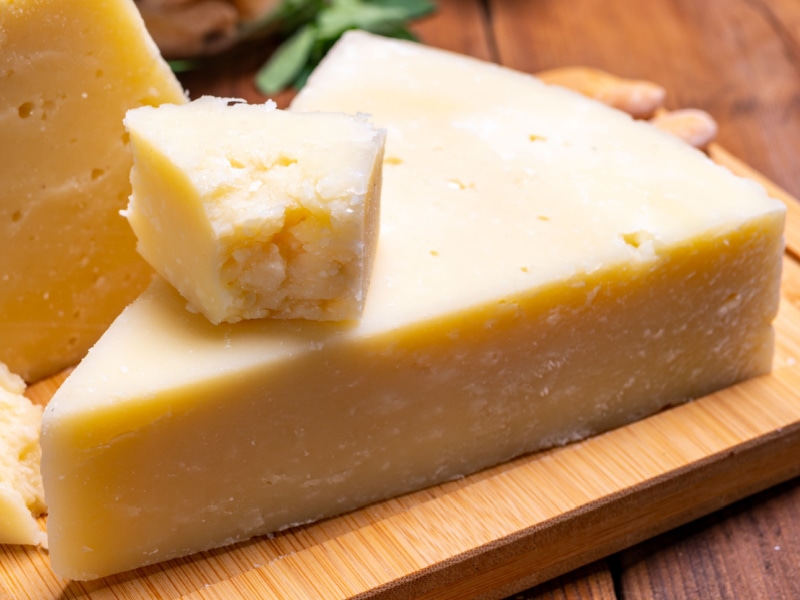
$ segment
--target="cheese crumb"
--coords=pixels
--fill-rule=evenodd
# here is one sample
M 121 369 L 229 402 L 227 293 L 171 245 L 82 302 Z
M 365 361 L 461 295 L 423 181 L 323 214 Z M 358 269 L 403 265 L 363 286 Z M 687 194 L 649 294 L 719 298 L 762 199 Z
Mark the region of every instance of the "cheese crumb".
M 41 449 L 39 442 L 41 428 L 42 408 L 24 397 L 25 385 L 22 379 L 9 371 L 5 364 L 0 364 L 0 543 L 13 544 L 46 545 L 46 535 L 40 528 L 35 518 L 46 512 L 40 467 Z

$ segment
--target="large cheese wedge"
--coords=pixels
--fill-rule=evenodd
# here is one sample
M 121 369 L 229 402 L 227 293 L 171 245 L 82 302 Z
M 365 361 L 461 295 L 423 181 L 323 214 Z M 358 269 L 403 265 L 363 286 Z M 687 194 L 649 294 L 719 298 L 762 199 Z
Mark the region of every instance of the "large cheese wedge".
M 202 312 L 213 324 L 262 317 L 344 320 L 361 318 L 378 232 L 382 159 L 386 133 L 371 126 L 363 115 L 354 116 L 338 113 L 301 113 L 278 110 L 273 101 L 259 106 L 225 98 L 204 97 L 188 104 L 138 108 L 128 112 L 124 122 L 131 136 L 134 164 L 131 176 L 133 191 L 126 215 L 138 239 L 137 249 L 157 271 L 187 298 L 190 309 Z
M 43 421 L 43 473 L 50 510 L 48 525 L 53 568 L 64 577 L 91 578 L 224 544 L 342 512 L 376 500 L 460 476 L 548 445 L 561 444 L 622 424 L 770 369 L 781 263 L 784 208 L 755 183 L 737 178 L 673 136 L 566 90 L 547 87 L 531 77 L 417 45 L 353 33 L 335 47 L 294 103 L 293 110 L 363 111 L 388 132 L 381 209 L 381 231 L 370 289 L 361 322 L 349 324 L 257 321 L 215 327 L 184 309 L 184 302 L 167 284 L 157 283 L 122 314 L 52 399 Z
M 0 2 L 0 245 L 0 359 L 26 380 L 37 380 L 79 360 L 121 310 L 145 288 L 153 271 L 135 252 L 135 239 L 126 221 L 118 213 L 127 203 L 131 157 L 122 120 L 129 107 L 183 101 L 183 91 L 148 35 L 132 0 L 16 0 Z

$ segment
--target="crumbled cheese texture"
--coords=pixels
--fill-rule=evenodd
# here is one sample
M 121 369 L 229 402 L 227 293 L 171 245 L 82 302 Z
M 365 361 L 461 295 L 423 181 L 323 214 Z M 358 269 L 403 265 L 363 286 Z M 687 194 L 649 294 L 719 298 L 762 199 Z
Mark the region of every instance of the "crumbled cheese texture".
M 0 360 L 29 383 L 77 363 L 122 309 L 144 290 L 154 273 L 135 250 L 135 239 L 126 221 L 118 215 L 130 193 L 131 154 L 122 120 L 128 108 L 184 100 L 183 90 L 147 33 L 133 0 L 15 0 L 0 2 L 0 256 Z
M 325 113 L 291 113 L 278 110 L 273 102 L 255 106 L 231 99 L 205 97 L 185 105 L 132 109 L 124 119 L 133 147 L 132 194 L 126 214 L 138 239 L 138 250 L 162 276 L 180 291 L 192 309 L 203 313 L 213 324 L 265 317 L 347 321 L 361 317 L 377 240 L 382 166 L 385 132 L 370 125 L 365 116 Z
M 35 518 L 46 512 L 40 468 L 41 450 L 39 441 L 43 408 L 34 404 L 24 396 L 25 385 L 22 379 L 9 371 L 6 365 L 0 363 L 0 544 L 17 544 L 46 545 L 46 535 L 39 526 Z

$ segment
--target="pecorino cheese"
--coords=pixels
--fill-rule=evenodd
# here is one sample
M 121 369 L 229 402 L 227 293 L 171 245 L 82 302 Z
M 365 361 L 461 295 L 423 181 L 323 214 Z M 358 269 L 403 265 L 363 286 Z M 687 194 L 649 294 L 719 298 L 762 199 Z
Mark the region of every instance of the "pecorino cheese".
M 0 270 L 0 360 L 28 381 L 39 379 L 77 362 L 122 309 L 148 285 L 153 272 L 135 251 L 135 239 L 126 221 L 118 215 L 130 192 L 129 175 L 132 161 L 122 120 L 128 108 L 184 100 L 183 91 L 147 33 L 132 0 L 70 0 L 18 0 L 0 2 Z
M 43 416 L 43 473 L 50 510 L 48 525 L 53 568 L 66 578 L 92 578 L 225 544 L 343 512 L 380 499 L 464 475 L 530 451 L 582 438 L 770 370 L 780 277 L 784 207 L 753 182 L 738 178 L 675 138 L 598 103 L 509 70 L 409 43 L 350 33 L 338 43 L 294 102 L 292 110 L 366 112 L 387 134 L 378 250 L 362 319 L 355 323 L 262 320 L 216 326 L 185 310 L 181 296 L 159 281 L 121 315 L 54 397 Z
M 150 264 L 188 300 L 190 309 L 201 312 L 214 324 L 266 317 L 344 320 L 361 318 L 378 230 L 381 172 L 385 133 L 371 126 L 365 117 L 326 113 L 295 113 L 277 110 L 274 102 L 254 106 L 230 99 L 204 97 L 188 104 L 137 108 L 126 114 L 125 125 L 130 134 L 135 164 L 131 176 L 133 191 L 126 215 L 138 239 L 137 248 Z

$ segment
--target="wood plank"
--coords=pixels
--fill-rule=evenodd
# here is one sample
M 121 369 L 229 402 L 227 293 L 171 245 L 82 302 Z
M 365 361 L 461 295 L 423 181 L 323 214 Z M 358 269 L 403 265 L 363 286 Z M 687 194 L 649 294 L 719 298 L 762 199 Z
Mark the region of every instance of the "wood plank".
M 516 594 L 507 600 L 619 600 L 615 592 L 615 587 L 610 568 L 605 560 L 601 560 L 549 581 L 536 587 Z
M 412 28 L 416 35 L 427 45 L 463 54 L 467 54 L 483 60 L 494 60 L 494 53 L 490 43 L 488 16 L 485 10 L 484 3 L 479 0 L 436 0 L 437 9 L 431 16 L 415 23 Z
M 794 600 L 800 597 L 800 580 L 797 576 L 797 567 L 800 563 L 800 537 L 789 535 L 800 518 L 800 486 L 794 483 L 767 490 L 746 504 L 735 504 L 697 522 L 675 530 L 644 543 L 622 554 L 617 566 L 621 588 L 625 590 L 625 595 L 640 600 L 667 598 L 674 600 L 723 600 L 729 598 L 768 598 L 772 600 Z M 747 544 L 738 543 L 741 538 L 746 538 Z

